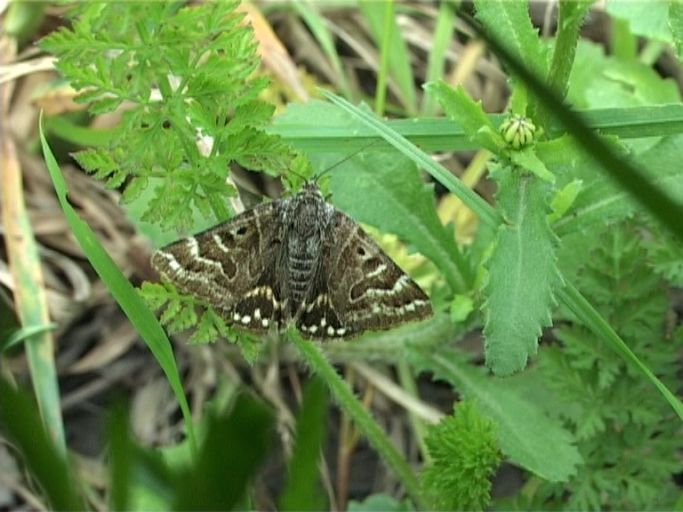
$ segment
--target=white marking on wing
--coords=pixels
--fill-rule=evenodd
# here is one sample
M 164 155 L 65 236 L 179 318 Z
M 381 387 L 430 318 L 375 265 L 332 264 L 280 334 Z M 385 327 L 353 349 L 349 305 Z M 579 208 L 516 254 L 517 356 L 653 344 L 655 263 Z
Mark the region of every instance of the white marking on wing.
M 191 255 L 195 260 L 200 261 L 216 269 L 223 275 L 227 278 L 227 275 L 224 273 L 222 265 L 218 261 L 200 256 L 199 251 L 199 243 L 195 237 L 190 237 L 185 239 L 188 246 Z
M 371 272 L 366 275 L 367 278 L 371 278 L 379 275 L 384 272 L 387 268 L 387 264 L 381 264 L 375 269 Z
M 213 234 L 213 239 L 218 248 L 222 250 L 223 252 L 228 253 L 230 252 L 228 248 L 224 243 L 222 239 L 218 234 Z
M 365 294 L 370 297 L 382 296 L 389 295 L 393 295 L 399 292 L 409 285 L 411 279 L 405 274 L 404 274 L 396 281 L 391 289 L 385 289 L 369 288 Z
M 184 271 L 183 270 L 182 266 L 178 263 L 176 259 L 171 253 L 163 252 L 160 251 L 158 254 L 167 260 L 169 266 L 173 271 L 177 273 L 177 272 Z

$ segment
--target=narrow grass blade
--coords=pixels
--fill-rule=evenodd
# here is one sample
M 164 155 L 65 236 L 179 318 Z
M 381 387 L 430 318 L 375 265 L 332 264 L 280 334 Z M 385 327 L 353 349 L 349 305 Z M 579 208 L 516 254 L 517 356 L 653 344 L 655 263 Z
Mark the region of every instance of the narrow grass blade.
M 368 0 L 362 0 L 359 4 L 360 9 L 367 21 L 376 43 L 381 49 L 383 39 L 388 30 L 385 23 L 391 24 L 389 44 L 387 57 L 389 70 L 397 85 L 400 98 L 407 112 L 414 115 L 417 111 L 417 106 L 414 77 L 406 44 L 401 35 L 401 31 L 396 22 L 395 16 L 386 19 L 386 2 L 379 2 Z
M 0 151 L 1 159 L 0 164 L 2 184 L 0 191 L 2 206 L 2 216 L 11 272 L 15 283 L 14 294 L 18 316 L 23 329 L 36 330 L 31 337 L 25 340 L 26 353 L 33 386 L 41 416 L 53 442 L 62 453 L 66 454 L 66 446 L 60 402 L 59 389 L 54 357 L 54 342 L 51 331 L 39 329 L 50 323 L 47 301 L 37 245 L 30 222 L 24 200 L 21 171 L 12 138 L 3 133 Z
M 0 351 L 4 351 L 25 341 L 36 335 L 53 330 L 58 326 L 54 323 L 49 323 L 51 324 L 31 326 L 19 329 L 11 334 L 4 343 L 0 339 Z
M 118 268 L 99 242 L 94 232 L 78 215 L 69 202 L 67 186 L 57 163 L 45 138 L 41 123 L 40 135 L 44 157 L 60 203 L 72 231 L 89 261 L 103 282 L 150 349 L 163 370 L 178 401 L 185 420 L 185 427 L 192 447 L 196 450 L 196 443 L 191 413 L 185 396 L 170 342 L 153 313 L 149 310 L 139 294 Z
M 66 457 L 63 447 L 58 445 L 51 439 L 52 435 L 47 433 L 44 426 L 35 410 L 35 405 L 25 394 L 12 388 L 6 381 L 0 379 L 0 420 L 4 431 L 14 442 L 23 455 L 23 461 L 29 471 L 36 479 L 44 491 L 53 509 L 58 510 L 83 510 L 84 506 L 78 495 Z
M 320 13 L 316 5 L 310 1 L 294 0 L 293 5 L 296 11 L 302 18 L 315 37 L 324 53 L 327 55 L 336 74 L 337 85 L 346 98 L 354 98 L 355 96 L 351 87 L 348 81 L 335 45 L 332 34 L 328 28 L 326 20 Z
M 604 135 L 614 135 L 624 139 L 635 138 L 664 136 L 683 132 L 683 104 L 664 104 L 642 107 L 595 109 L 580 112 L 583 119 L 590 128 L 598 131 Z M 278 135 L 308 153 L 353 152 L 374 143 L 377 148 L 382 146 L 376 143 L 382 140 L 375 130 L 368 127 L 350 132 L 346 126 L 324 126 L 308 123 L 291 123 L 287 121 L 286 114 L 277 118 L 275 123 L 266 130 L 270 133 Z M 385 121 L 386 126 L 417 145 L 425 151 L 456 151 L 480 149 L 480 145 L 469 137 L 458 123 L 444 118 L 414 118 L 410 119 L 393 119 Z M 500 114 L 487 114 L 494 126 L 499 126 L 504 116 Z M 554 135 L 563 132 L 560 123 L 554 123 L 549 132 Z
M 381 5 L 383 6 L 382 13 L 383 20 L 380 44 L 380 64 L 377 76 L 377 81 L 375 97 L 375 111 L 378 115 L 382 115 L 385 110 L 386 97 L 388 77 L 389 60 L 392 52 L 392 45 L 391 45 L 394 28 L 394 4 L 393 0 L 386 0 Z
M 288 465 L 288 480 L 287 485 L 281 496 L 279 510 L 325 510 L 325 495 L 320 492 L 322 488 L 317 473 L 317 469 L 326 432 L 328 405 L 327 395 L 324 382 L 315 376 L 307 385 L 305 390 L 301 408 L 297 416 L 294 449 Z
M 443 1 L 440 5 L 431 49 L 429 53 L 426 77 L 426 83 L 434 82 L 443 78 L 446 59 L 446 53 L 453 36 L 453 31 L 455 27 L 455 6 L 450 1 Z M 436 114 L 437 103 L 431 95 L 424 94 L 422 104 L 422 114 L 428 116 Z

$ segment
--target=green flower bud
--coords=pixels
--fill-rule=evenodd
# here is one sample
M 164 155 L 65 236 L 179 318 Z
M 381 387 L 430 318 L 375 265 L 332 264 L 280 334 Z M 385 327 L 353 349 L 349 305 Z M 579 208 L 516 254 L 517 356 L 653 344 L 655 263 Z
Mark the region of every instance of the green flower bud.
M 499 130 L 508 146 L 516 150 L 520 149 L 529 145 L 534 141 L 534 137 L 537 131 L 536 127 L 530 119 L 520 115 L 513 115 L 508 118 L 500 125 Z

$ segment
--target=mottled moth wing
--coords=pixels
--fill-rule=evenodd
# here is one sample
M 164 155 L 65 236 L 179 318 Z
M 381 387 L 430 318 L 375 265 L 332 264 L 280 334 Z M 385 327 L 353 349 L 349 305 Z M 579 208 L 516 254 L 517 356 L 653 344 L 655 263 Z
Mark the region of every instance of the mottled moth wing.
M 308 301 L 301 306 L 296 325 L 305 337 L 320 339 L 345 338 L 356 336 L 367 330 L 385 330 L 407 322 L 421 320 L 433 313 L 429 299 L 416 283 L 394 263 L 372 239 L 351 218 L 336 209 L 328 225 L 326 241 L 321 254 L 322 263 L 318 273 L 313 279 Z
M 175 284 L 180 291 L 206 301 L 229 322 L 250 330 L 268 330 L 271 325 L 281 323 L 280 302 L 275 277 L 277 257 L 282 240 L 282 222 L 279 214 L 281 201 L 273 201 L 253 208 L 216 227 L 166 246 L 153 254 L 152 265 L 164 279 Z

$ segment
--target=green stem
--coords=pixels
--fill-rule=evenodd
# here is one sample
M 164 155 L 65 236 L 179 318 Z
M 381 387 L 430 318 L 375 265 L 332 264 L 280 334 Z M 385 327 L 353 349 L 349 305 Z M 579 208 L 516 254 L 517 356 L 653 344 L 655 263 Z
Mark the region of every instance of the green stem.
M 367 439 L 402 483 L 407 493 L 418 507 L 424 508 L 424 503 L 417 478 L 411 468 L 402 455 L 398 452 L 384 432 L 354 394 L 347 382 L 342 379 L 317 345 L 310 341 L 303 339 L 294 329 L 290 329 L 287 334 L 288 338 L 295 346 L 304 360 L 313 371 L 325 381 L 337 403 L 352 420 L 357 428 Z

